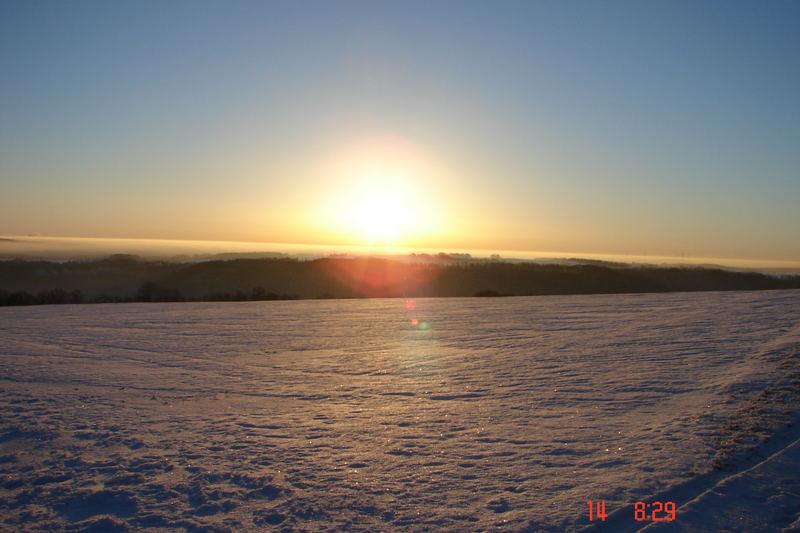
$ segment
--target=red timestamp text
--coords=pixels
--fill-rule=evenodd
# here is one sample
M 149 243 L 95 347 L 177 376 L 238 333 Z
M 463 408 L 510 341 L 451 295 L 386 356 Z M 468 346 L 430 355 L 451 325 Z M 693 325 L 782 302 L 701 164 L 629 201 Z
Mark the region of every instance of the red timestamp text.
M 676 519 L 677 513 L 677 505 L 673 502 L 661 502 L 657 501 L 650 503 L 640 502 L 635 502 L 634 509 L 634 516 L 635 520 L 640 521 L 650 520 L 655 521 L 672 521 Z
M 604 522 L 608 515 L 606 512 L 606 501 L 589 501 L 587 503 L 589 507 L 589 521 L 593 521 L 595 518 L 599 518 Z
M 665 502 L 656 501 L 651 503 L 641 502 L 634 503 L 634 519 L 638 521 L 644 521 L 648 520 L 655 521 L 672 521 L 676 519 L 677 515 L 677 503 L 669 501 Z M 598 519 L 604 522 L 609 515 L 606 510 L 606 501 L 588 501 L 589 513 L 589 522 Z

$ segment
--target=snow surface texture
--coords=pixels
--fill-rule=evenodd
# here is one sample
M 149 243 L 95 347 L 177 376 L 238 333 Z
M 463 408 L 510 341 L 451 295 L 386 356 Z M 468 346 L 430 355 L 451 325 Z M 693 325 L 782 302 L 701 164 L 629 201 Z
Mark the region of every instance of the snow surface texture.
M 787 424 L 796 413 L 800 360 L 800 292 L 796 291 L 450 299 L 84 305 L 0 308 L 0 531 L 578 531 L 635 531 L 651 524 L 633 521 L 632 503 L 667 496 L 680 504 L 675 523 L 651 525 L 675 531 L 795 531 L 800 526 L 797 436 Z M 609 522 L 589 522 L 587 502 L 606 501 Z M 756 515 L 745 525 L 734 511 L 743 501 Z

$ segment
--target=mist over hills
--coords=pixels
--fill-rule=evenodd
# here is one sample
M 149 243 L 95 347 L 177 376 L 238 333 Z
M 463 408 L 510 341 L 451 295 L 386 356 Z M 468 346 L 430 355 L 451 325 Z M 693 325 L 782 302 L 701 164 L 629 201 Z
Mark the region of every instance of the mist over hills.
M 0 262 L 0 303 L 7 305 L 50 303 L 205 300 L 210 301 L 316 298 L 411 297 L 447 297 L 709 291 L 783 289 L 800 288 L 800 276 L 777 276 L 712 268 L 643 266 L 574 260 L 569 263 L 508 262 L 499 260 L 473 260 L 466 255 L 410 256 L 402 260 L 379 257 L 330 257 L 306 260 L 285 257 L 179 262 L 144 260 L 128 255 L 117 255 L 101 260 L 58 262 L 17 260 Z

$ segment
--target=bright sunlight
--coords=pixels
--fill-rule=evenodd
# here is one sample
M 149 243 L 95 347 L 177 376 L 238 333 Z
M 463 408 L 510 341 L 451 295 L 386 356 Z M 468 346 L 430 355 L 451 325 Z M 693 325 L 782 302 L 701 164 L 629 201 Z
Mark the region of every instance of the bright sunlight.
M 349 218 L 353 228 L 370 244 L 381 242 L 393 244 L 405 237 L 404 233 L 408 231 L 413 227 L 414 219 L 414 213 L 401 191 L 393 191 L 388 188 L 381 188 L 379 183 L 369 189 L 365 190 L 361 196 L 355 198 Z
M 418 147 L 400 139 L 391 137 L 371 139 L 352 144 L 338 151 L 323 171 L 329 185 L 323 188 L 324 208 L 320 210 L 322 216 L 320 220 L 326 231 L 354 244 L 373 246 L 405 246 L 422 242 L 427 236 L 444 233 L 441 203 L 436 200 L 437 181 L 440 175 L 430 157 Z

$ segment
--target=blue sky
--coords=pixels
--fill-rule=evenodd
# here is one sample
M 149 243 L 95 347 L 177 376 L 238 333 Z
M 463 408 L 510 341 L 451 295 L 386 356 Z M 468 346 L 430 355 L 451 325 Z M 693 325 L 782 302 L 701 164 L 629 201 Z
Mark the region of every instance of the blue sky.
M 236 240 L 286 242 L 359 241 L 359 232 L 343 227 L 336 233 L 314 215 L 330 196 L 346 211 L 353 186 L 324 163 L 364 139 L 391 137 L 420 148 L 437 169 L 415 177 L 412 197 L 443 216 L 426 219 L 429 231 L 397 237 L 402 245 L 800 260 L 800 99 L 800 2 L 65 2 L 7 1 L 0 5 L 0 146 L 0 234 Z

